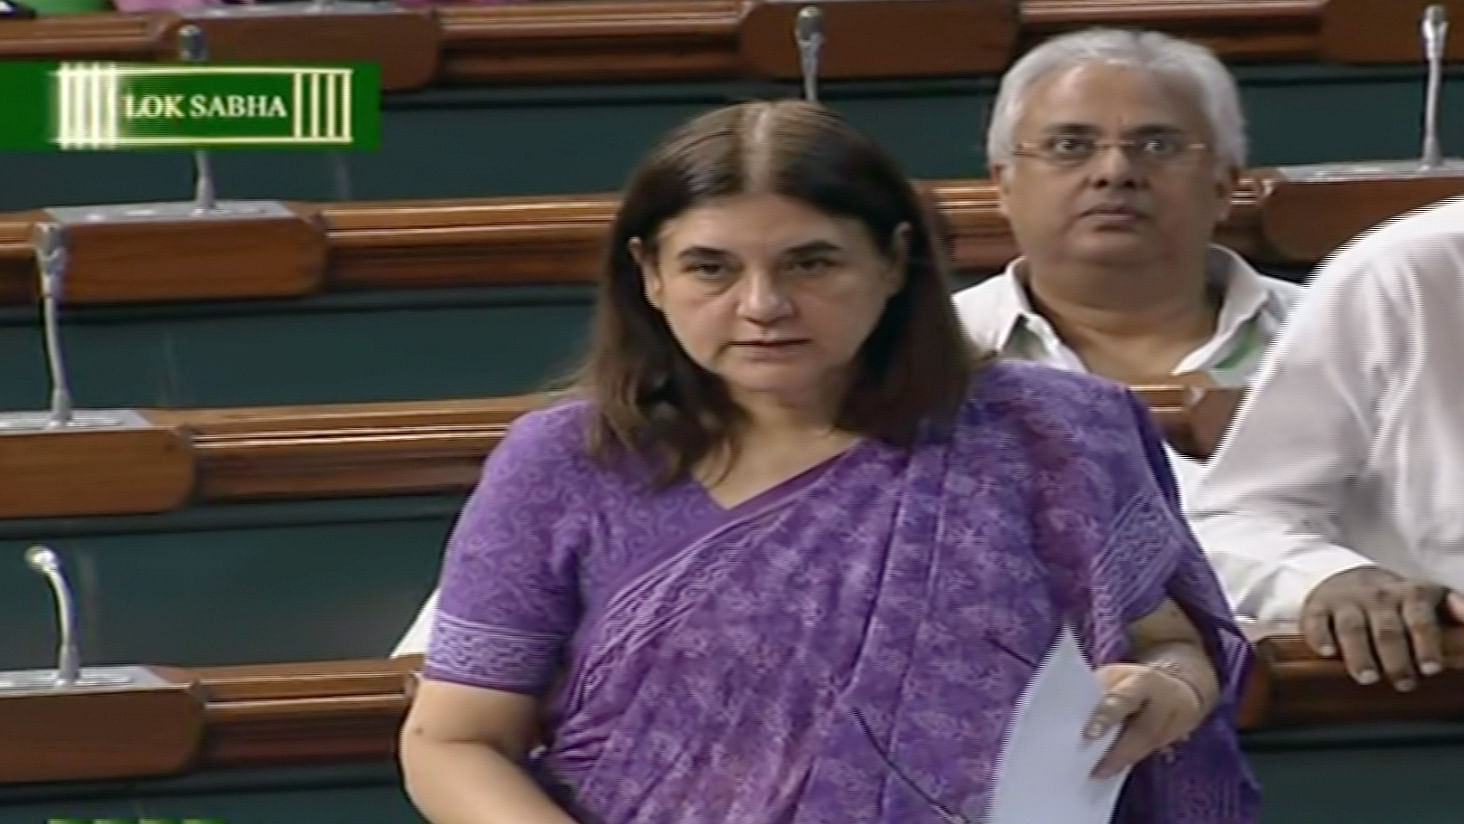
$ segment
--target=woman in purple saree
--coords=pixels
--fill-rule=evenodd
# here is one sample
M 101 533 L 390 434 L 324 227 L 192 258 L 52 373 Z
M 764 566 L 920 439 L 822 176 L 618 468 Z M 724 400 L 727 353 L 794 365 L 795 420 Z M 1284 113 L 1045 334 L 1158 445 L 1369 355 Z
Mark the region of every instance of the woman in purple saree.
M 1095 378 L 969 355 L 952 312 L 938 250 L 915 194 L 888 157 L 829 112 L 803 103 L 729 106 L 675 131 L 632 177 L 615 227 L 594 339 L 575 397 L 520 418 L 494 453 L 450 540 L 422 685 L 402 734 L 402 761 L 410 795 L 434 824 L 942 824 L 983 822 L 1004 733 L 1018 697 L 1064 625 L 1073 629 L 1107 691 L 1094 723 L 1124 727 L 1100 769 L 1108 773 L 1132 765 L 1114 820 L 1128 824 L 1250 824 L 1259 800 L 1232 727 L 1248 651 L 1204 558 L 1177 512 L 1175 487 L 1147 411 L 1127 390 Z

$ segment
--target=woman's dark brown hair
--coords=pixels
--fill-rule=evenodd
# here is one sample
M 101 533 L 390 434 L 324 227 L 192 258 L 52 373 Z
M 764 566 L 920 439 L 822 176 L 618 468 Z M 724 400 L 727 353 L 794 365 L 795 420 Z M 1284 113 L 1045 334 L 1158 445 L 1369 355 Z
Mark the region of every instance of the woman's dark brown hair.
M 902 289 L 888 300 L 884 313 L 862 347 L 836 426 L 898 445 L 911 445 L 923 424 L 947 424 L 965 396 L 977 362 L 953 312 L 946 274 L 946 260 L 917 193 L 889 154 L 829 110 L 813 104 L 789 101 L 738 104 L 704 114 L 676 129 L 642 161 L 629 180 L 611 232 L 588 358 L 576 380 L 577 393 L 591 400 L 597 412 L 588 438 L 591 452 L 602 459 L 618 449 L 657 460 L 661 483 L 677 479 L 719 448 L 736 446 L 733 436 L 743 417 L 719 377 L 702 369 L 684 353 L 659 311 L 645 297 L 641 273 L 629 251 L 630 241 L 638 237 L 648 256 L 655 256 L 658 233 L 665 222 L 715 197 L 765 191 L 793 198 L 831 215 L 859 220 L 883 255 L 891 256 L 897 228 L 908 224 L 908 268 Z

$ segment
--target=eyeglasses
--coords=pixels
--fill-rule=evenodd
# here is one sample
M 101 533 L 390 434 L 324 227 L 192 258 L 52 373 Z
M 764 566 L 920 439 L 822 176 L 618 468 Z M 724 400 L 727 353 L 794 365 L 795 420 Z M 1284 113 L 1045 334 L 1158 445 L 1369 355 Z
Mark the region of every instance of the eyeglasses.
M 1113 141 L 1078 135 L 1055 135 L 1039 141 L 1017 143 L 1013 150 L 1015 155 L 1040 159 L 1055 166 L 1074 167 L 1083 165 L 1091 161 L 1103 150 L 1116 147 L 1122 151 L 1130 162 L 1155 167 L 1171 165 L 1197 152 L 1209 149 L 1209 144 L 1189 141 L 1179 134 L 1158 134 L 1137 138 Z

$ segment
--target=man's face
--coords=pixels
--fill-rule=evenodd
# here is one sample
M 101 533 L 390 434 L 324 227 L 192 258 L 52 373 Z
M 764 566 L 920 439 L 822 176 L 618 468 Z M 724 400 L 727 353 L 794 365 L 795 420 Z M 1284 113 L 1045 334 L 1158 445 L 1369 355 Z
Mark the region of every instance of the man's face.
M 1015 132 L 1018 153 L 1009 164 L 994 167 L 1003 208 L 1024 255 L 1044 261 L 1137 265 L 1200 256 L 1228 208 L 1237 170 L 1220 171 L 1212 148 L 1213 138 L 1194 95 L 1154 74 L 1119 65 L 1089 63 L 1048 75 L 1032 86 L 1022 106 Z

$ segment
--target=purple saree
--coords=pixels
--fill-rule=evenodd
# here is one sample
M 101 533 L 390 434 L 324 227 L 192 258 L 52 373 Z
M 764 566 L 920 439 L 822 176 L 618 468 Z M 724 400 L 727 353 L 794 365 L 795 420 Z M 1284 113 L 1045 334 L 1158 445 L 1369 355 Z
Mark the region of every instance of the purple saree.
M 435 679 L 546 695 L 545 744 L 529 766 L 552 794 L 583 824 L 932 824 L 981 821 L 1007 720 L 1023 687 L 1064 623 L 1074 627 L 1095 666 L 1124 659 L 1126 626 L 1170 596 L 1203 631 L 1226 688 L 1226 703 L 1170 755 L 1148 759 L 1128 778 L 1116 820 L 1128 824 L 1247 824 L 1257 819 L 1258 795 L 1230 725 L 1247 653 L 1205 559 L 1176 511 L 1176 492 L 1146 409 L 1123 389 L 1095 379 L 1027 364 L 999 363 L 982 371 L 953 431 L 929 434 L 911 451 L 870 441 L 732 510 L 722 510 L 692 481 L 654 493 L 629 469 L 594 465 L 580 449 L 588 407 L 577 402 L 523 417 L 494 453 L 450 543 L 425 674 Z

